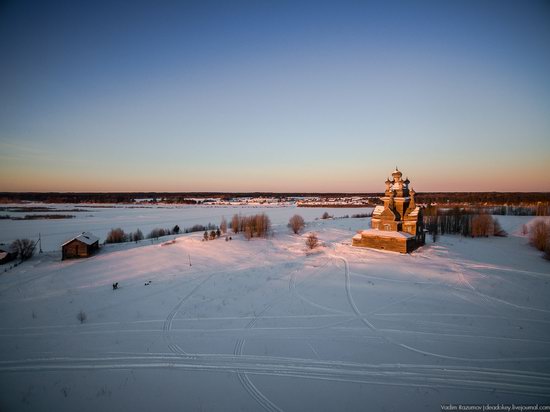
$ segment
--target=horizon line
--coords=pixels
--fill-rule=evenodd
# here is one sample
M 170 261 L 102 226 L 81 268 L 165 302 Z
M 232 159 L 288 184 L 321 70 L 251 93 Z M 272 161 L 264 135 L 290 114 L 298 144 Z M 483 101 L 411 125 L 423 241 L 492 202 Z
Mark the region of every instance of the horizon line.
M 237 194 L 241 195 L 254 194 L 282 194 L 291 195 L 295 194 L 308 195 L 326 194 L 351 195 L 383 194 L 385 191 L 365 192 L 348 192 L 326 191 L 313 192 L 291 191 L 0 191 L 0 195 L 9 194 L 193 194 L 216 195 Z M 492 190 L 484 191 L 474 190 L 472 191 L 416 191 L 416 194 L 449 193 L 503 193 L 507 194 L 518 193 L 529 193 L 550 194 L 550 191 L 500 191 Z

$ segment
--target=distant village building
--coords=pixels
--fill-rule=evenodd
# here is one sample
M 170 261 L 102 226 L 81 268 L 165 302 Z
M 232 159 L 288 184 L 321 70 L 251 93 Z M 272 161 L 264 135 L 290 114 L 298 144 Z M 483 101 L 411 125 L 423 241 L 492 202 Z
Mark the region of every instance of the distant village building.
M 404 253 L 409 253 L 425 243 L 425 236 L 423 223 L 422 208 L 416 205 L 414 188 L 409 190 L 409 179 L 402 180 L 402 173 L 396 168 L 392 174 L 393 180 L 387 179 L 386 184 L 385 196 L 380 199 L 385 203 L 374 209 L 371 221 L 371 229 L 361 231 L 354 236 L 352 242 L 352 246 L 365 247 L 394 251 Z
M 99 249 L 99 238 L 88 232 L 84 232 L 79 235 L 70 239 L 63 244 L 62 245 L 62 260 L 74 258 L 90 257 L 93 253 Z

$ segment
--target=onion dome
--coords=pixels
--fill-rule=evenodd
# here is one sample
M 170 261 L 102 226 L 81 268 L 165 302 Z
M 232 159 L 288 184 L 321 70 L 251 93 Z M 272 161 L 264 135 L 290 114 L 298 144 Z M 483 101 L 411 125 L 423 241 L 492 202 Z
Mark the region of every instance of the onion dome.
M 397 165 L 393 173 L 392 174 L 393 177 L 401 178 L 402 174 L 399 170 L 398 170 Z

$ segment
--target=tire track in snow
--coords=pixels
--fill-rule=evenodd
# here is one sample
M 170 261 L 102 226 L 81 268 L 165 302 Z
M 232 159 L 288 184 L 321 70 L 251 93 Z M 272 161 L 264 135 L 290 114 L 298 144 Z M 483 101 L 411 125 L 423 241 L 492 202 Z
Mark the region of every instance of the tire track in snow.
M 237 374 L 240 384 L 251 397 L 265 410 L 271 412 L 283 412 L 280 408 L 265 396 L 253 383 L 245 371 L 237 370 Z M 245 327 L 245 329 L 252 329 L 260 317 L 270 309 L 276 302 L 275 300 L 265 307 L 262 310 L 258 315 L 255 315 Z M 243 356 L 244 345 L 246 341 L 243 337 L 237 339 L 234 349 L 234 355 L 241 357 Z M 289 290 L 294 282 L 293 275 L 297 270 L 296 268 L 291 275 L 289 285 Z M 267 252 L 267 245 L 264 251 Z
M 274 412 L 282 412 L 282 410 L 265 396 L 253 383 L 245 371 L 241 370 L 237 370 L 237 374 L 240 384 L 260 406 L 267 411 Z M 273 303 L 268 305 L 246 325 L 245 329 L 252 329 L 260 317 L 272 307 Z M 234 353 L 237 356 L 242 357 L 245 342 L 245 338 L 240 337 L 235 344 Z
M 94 330 L 99 329 L 104 326 L 115 326 L 120 327 L 129 325 L 153 323 L 164 323 L 166 318 L 162 319 L 153 319 L 118 322 L 97 322 L 81 324 L 57 325 L 32 326 L 18 327 L 6 327 L 0 328 L 0 337 L 2 332 L 17 332 L 48 331 L 58 329 L 64 330 L 67 329 L 89 329 Z M 345 318 L 353 315 L 346 313 L 341 314 L 322 314 L 300 315 L 285 315 L 263 316 L 263 319 L 275 319 L 279 320 L 294 319 L 336 318 Z M 249 320 L 254 319 L 254 316 L 218 316 L 216 317 L 205 317 L 185 318 L 184 321 L 196 321 L 200 322 L 207 321 L 230 320 Z M 120 331 L 120 329 L 111 329 L 111 331 Z
M 396 369 L 436 369 L 456 371 L 487 373 L 492 373 L 500 375 L 529 377 L 542 379 L 550 383 L 550 373 L 525 370 L 479 367 L 459 365 L 388 363 L 376 364 L 331 360 L 317 360 L 310 358 L 287 357 L 263 355 L 256 355 L 206 354 L 195 354 L 187 355 L 171 353 L 131 353 L 121 352 L 129 356 L 116 356 L 94 357 L 78 357 L 58 356 L 34 358 L 29 358 L 18 360 L 6 360 L 0 361 L 0 372 L 6 366 L 15 367 L 24 365 L 37 366 L 48 363 L 59 362 L 73 363 L 77 364 L 81 362 L 122 361 L 129 360 L 133 361 L 146 360 L 176 360 L 184 362 L 199 364 L 204 363 L 221 364 L 225 363 L 238 365 L 250 364 L 251 368 L 262 365 L 291 367 L 306 367 L 310 368 L 319 367 L 330 367 L 354 370 L 371 369 L 375 370 Z M 521 360 L 550 360 L 550 357 L 539 358 L 533 357 L 529 358 L 515 358 L 509 360 L 514 362 Z M 502 358 L 495 359 L 500 362 Z
M 485 302 L 491 303 L 490 301 L 511 306 L 520 309 L 524 310 L 528 310 L 546 313 L 550 313 L 550 310 L 525 306 L 516 304 L 511 302 L 488 295 L 481 292 L 476 289 L 465 277 L 461 269 L 460 268 L 459 264 L 453 264 L 454 271 L 457 273 L 462 284 L 473 293 L 477 295 L 482 298 Z
M 263 356 L 199 355 L 187 356 L 174 354 L 163 356 L 156 355 L 148 356 L 90 358 L 47 358 L 0 362 L 0 372 L 9 373 L 52 371 L 133 369 L 140 368 L 173 369 L 177 368 L 190 371 L 231 372 L 271 376 L 292 377 L 340 382 L 376 384 L 390 386 L 421 386 L 468 390 L 494 393 L 494 392 L 550 398 L 550 374 L 524 371 L 488 368 L 432 365 L 398 364 L 384 364 L 378 365 L 349 363 L 337 361 L 322 361 L 310 359 L 269 357 Z M 278 409 L 274 404 L 268 403 L 261 406 Z M 259 403 L 261 398 L 256 399 Z
M 163 336 L 166 343 L 167 343 L 170 350 L 175 353 L 187 354 L 181 347 L 173 342 L 170 332 L 172 328 L 173 320 L 176 315 L 184 303 L 188 299 L 205 283 L 215 274 L 212 274 L 208 276 L 192 289 L 188 294 L 183 297 L 168 315 L 163 325 L 162 330 Z
M 395 317 L 409 316 L 448 317 L 458 317 L 476 319 L 494 319 L 503 320 L 518 321 L 538 323 L 550 324 L 549 320 L 540 319 L 518 318 L 512 318 L 507 316 L 489 315 L 476 314 L 462 313 L 439 313 L 417 312 L 394 312 L 392 313 L 385 313 L 375 314 L 374 316 L 384 317 L 388 317 L 397 316 Z
M 388 336 L 378 329 L 360 312 L 353 299 L 351 291 L 351 285 L 348 260 L 343 257 L 337 256 L 332 256 L 343 261 L 344 265 L 346 280 L 346 294 L 351 307 L 361 321 L 370 329 L 375 332 L 380 337 L 390 343 L 409 351 L 424 355 L 443 359 L 467 362 L 481 362 L 512 361 L 518 361 L 547 360 L 543 357 L 539 358 L 508 358 L 504 359 L 498 358 L 470 358 L 440 354 L 419 349 L 413 347 L 399 342 Z M 475 289 L 472 290 L 476 293 Z
M 337 256 L 333 256 L 336 258 L 342 260 L 344 264 L 345 278 L 345 286 L 347 299 L 352 309 L 358 318 L 371 330 L 376 332 L 377 330 L 373 324 L 360 312 L 353 298 L 351 291 L 351 277 L 349 269 L 349 264 L 347 260 L 343 257 Z
M 319 309 L 336 314 L 345 315 L 351 315 L 350 313 L 329 307 L 318 303 L 311 300 L 300 293 L 297 287 L 295 276 L 298 270 L 294 270 L 291 274 L 289 281 L 289 290 L 291 294 L 296 295 L 299 299 L 308 304 Z M 323 265 L 318 268 L 323 269 L 329 265 L 331 259 L 327 259 L 327 261 Z M 300 284 L 305 282 L 304 279 Z
M 187 354 L 179 345 L 174 343 L 172 339 L 171 333 L 173 321 L 178 312 L 187 299 L 188 299 L 205 283 L 211 278 L 215 275 L 220 274 L 224 274 L 228 272 L 225 270 L 219 270 L 217 271 L 211 272 L 208 276 L 192 289 L 187 295 L 183 297 L 168 315 L 164 322 L 162 329 L 163 337 L 169 348 L 172 352 L 176 353 Z
M 453 262 L 451 262 L 451 266 L 453 270 L 458 276 L 459 282 L 467 289 L 480 296 L 484 301 L 490 305 L 491 305 L 491 303 L 486 297 L 481 295 L 476 289 L 466 278 L 461 270 L 459 265 Z

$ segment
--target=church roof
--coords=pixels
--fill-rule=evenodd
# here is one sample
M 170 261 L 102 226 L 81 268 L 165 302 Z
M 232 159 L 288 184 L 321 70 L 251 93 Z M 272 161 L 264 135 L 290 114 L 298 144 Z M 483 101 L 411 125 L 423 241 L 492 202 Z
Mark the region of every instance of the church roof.
M 390 219 L 393 220 L 397 219 L 397 217 L 395 213 L 389 208 L 385 208 L 381 214 L 380 215 L 381 217 L 385 217 Z
M 397 167 L 397 165 L 395 169 L 392 173 L 392 176 L 397 175 L 401 176 L 402 174 L 403 173 L 399 171 Z
M 420 209 L 420 208 L 418 205 L 416 208 L 409 213 L 408 212 L 408 216 L 414 217 L 418 216 Z
M 384 210 L 384 206 L 382 205 L 377 205 L 373 211 L 373 217 L 376 216 L 380 215 Z

